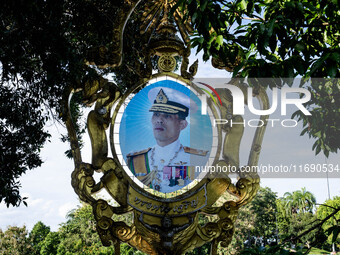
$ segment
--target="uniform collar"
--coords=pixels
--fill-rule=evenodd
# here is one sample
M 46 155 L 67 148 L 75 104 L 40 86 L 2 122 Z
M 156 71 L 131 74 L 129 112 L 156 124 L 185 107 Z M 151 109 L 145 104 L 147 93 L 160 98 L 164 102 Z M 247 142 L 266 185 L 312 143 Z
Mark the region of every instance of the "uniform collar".
M 170 144 L 163 147 L 162 147 L 157 144 L 155 146 L 155 153 L 159 154 L 159 155 L 161 154 L 165 155 L 170 153 L 169 152 L 175 151 L 179 150 L 181 144 L 178 138 L 177 140 Z

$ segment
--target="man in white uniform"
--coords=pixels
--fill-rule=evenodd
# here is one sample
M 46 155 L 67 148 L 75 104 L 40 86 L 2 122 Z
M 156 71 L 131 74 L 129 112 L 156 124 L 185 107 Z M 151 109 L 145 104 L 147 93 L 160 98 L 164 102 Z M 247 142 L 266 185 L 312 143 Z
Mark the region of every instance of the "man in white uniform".
M 182 145 L 179 139 L 180 132 L 185 129 L 188 125 L 186 118 L 189 114 L 190 98 L 184 94 L 175 90 L 168 88 L 161 88 L 157 87 L 149 91 L 149 99 L 154 100 L 152 106 L 149 111 L 154 113 L 151 120 L 154 136 L 157 143 L 154 147 L 127 155 L 129 168 L 144 184 L 149 186 L 158 191 L 166 193 L 180 189 L 191 182 L 195 177 L 194 167 L 190 163 L 196 157 L 206 157 L 207 151 L 193 149 Z

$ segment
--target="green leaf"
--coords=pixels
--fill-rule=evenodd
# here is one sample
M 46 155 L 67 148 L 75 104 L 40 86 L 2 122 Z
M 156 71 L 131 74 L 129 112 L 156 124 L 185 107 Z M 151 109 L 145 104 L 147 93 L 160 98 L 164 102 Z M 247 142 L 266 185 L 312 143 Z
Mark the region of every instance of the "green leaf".
M 328 42 L 327 30 L 325 30 L 323 34 L 323 36 L 324 42 Z
M 201 0 L 201 4 L 200 7 L 201 11 L 204 11 L 205 10 L 209 0 Z
M 329 58 L 339 63 L 340 63 L 340 53 L 336 52 L 332 52 L 334 53 L 331 53 Z
M 204 16 L 203 17 L 203 26 L 205 30 L 205 31 L 209 31 L 210 29 L 209 23 L 210 24 L 208 17 L 206 15 Z
M 296 50 L 300 52 L 305 50 L 305 46 L 302 42 L 298 42 L 294 47 Z
M 276 21 L 277 20 L 273 19 L 269 21 L 267 33 L 269 37 L 271 37 L 273 33 L 274 26 Z
M 277 61 L 277 57 L 275 55 L 269 54 L 265 57 L 270 61 L 275 62 Z
M 340 231 L 340 227 L 336 225 L 334 225 L 330 227 L 325 230 L 325 231 L 329 236 L 332 235 L 333 235 L 332 238 L 332 242 L 335 243 L 337 238 L 338 238 Z
M 196 12 L 192 15 L 191 19 L 192 23 L 195 23 L 198 16 L 197 12 Z
M 214 35 L 210 35 L 210 37 L 207 43 L 205 44 L 207 44 L 207 48 L 210 48 L 212 43 L 215 39 L 215 36 Z
M 294 67 L 300 75 L 303 75 L 305 71 L 305 69 L 303 65 L 303 60 L 302 60 L 299 58 L 295 58 L 293 62 L 294 66 Z
M 319 154 L 321 150 L 321 146 L 319 145 L 318 145 L 315 152 L 315 155 L 318 155 Z
M 338 70 L 336 65 L 334 64 L 329 64 L 331 65 L 327 65 L 327 70 L 326 68 L 327 72 L 326 70 L 328 76 L 332 78 L 335 78 Z
M 307 128 L 303 129 L 303 130 L 300 134 L 300 136 L 303 136 L 308 130 L 308 128 Z
M 300 117 L 301 113 L 300 111 L 295 111 L 292 115 L 291 117 L 292 119 L 296 117 L 300 118 L 299 115 Z
M 223 37 L 224 36 L 221 35 L 217 36 L 216 41 L 216 42 L 218 45 L 222 45 L 223 43 Z
M 254 7 L 256 12 L 259 14 L 261 14 L 262 10 L 260 6 L 259 5 L 255 5 Z
M 204 52 L 203 57 L 203 58 L 204 61 L 208 61 L 210 57 L 210 54 L 208 52 Z
M 240 2 L 240 6 L 242 11 L 247 9 L 247 2 L 245 0 L 241 0 Z
M 244 65 L 244 61 L 243 61 L 235 67 L 233 71 L 233 77 L 237 77 L 236 76 L 241 69 L 242 69 Z
M 203 44 L 200 44 L 197 49 L 196 54 L 198 54 L 203 48 Z
M 313 150 L 317 147 L 315 146 L 318 146 L 319 143 L 318 139 L 317 142 L 316 140 L 312 147 L 312 151 Z
M 329 157 L 329 153 L 330 151 L 326 149 L 323 150 L 325 151 L 323 151 L 325 156 L 326 156 L 327 159 Z
M 307 2 L 303 2 L 302 4 L 306 7 L 312 11 L 317 11 L 317 10 L 314 5 L 311 4 Z
M 254 2 L 250 1 L 249 1 L 247 5 L 247 13 L 252 13 L 254 10 Z
M 312 74 L 318 70 L 324 63 L 325 59 L 327 59 L 329 55 L 329 53 L 326 53 L 326 54 L 321 57 L 321 58 L 314 62 L 314 64 L 313 64 L 311 69 L 310 72 Z

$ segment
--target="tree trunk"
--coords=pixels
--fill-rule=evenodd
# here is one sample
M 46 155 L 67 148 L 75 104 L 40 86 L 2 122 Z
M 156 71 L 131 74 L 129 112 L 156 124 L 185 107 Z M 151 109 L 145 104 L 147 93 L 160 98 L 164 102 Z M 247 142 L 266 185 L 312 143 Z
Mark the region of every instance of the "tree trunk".
M 120 255 L 120 242 L 118 239 L 114 245 L 114 254 L 116 255 Z

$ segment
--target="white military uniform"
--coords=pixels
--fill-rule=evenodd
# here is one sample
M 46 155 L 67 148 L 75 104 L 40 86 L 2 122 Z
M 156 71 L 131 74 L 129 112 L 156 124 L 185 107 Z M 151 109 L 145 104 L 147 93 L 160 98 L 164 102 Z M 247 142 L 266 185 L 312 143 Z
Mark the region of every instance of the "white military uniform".
M 169 166 L 173 166 L 171 170 L 171 176 L 173 176 L 177 173 L 173 173 L 173 171 L 177 171 L 173 168 L 177 166 L 190 166 L 190 154 L 185 152 L 184 149 L 179 140 L 178 140 L 168 145 L 163 147 L 156 144 L 148 154 L 149 159 L 149 163 L 152 170 L 158 170 L 159 177 L 161 181 L 159 185 L 160 185 L 160 191 L 166 193 L 175 191 L 182 188 L 183 186 L 176 185 L 172 186 L 169 186 L 171 177 L 170 177 L 168 172 L 166 173 L 163 172 L 164 167 Z M 187 185 L 191 181 L 188 177 L 184 181 L 184 185 Z M 157 181 L 153 180 L 152 186 L 154 187 L 157 185 Z
M 175 191 L 182 188 L 190 183 L 196 177 L 195 170 L 195 166 L 202 165 L 202 162 L 206 162 L 207 151 L 199 150 L 183 146 L 178 139 L 176 141 L 163 147 L 156 144 L 154 147 L 137 152 L 128 154 L 127 156 L 129 168 L 139 180 L 141 180 L 144 184 L 149 185 L 156 190 L 166 193 Z M 159 112 L 169 114 L 178 114 L 179 118 L 184 119 L 189 115 L 189 108 L 191 112 L 197 110 L 197 105 L 186 95 L 170 88 L 156 88 L 150 90 L 148 95 L 149 99 L 153 104 L 149 111 L 152 112 Z
M 178 190 L 189 184 L 193 180 L 197 177 L 197 173 L 195 173 L 195 166 L 201 164 L 206 161 L 207 151 L 193 149 L 182 145 L 178 139 L 176 141 L 166 146 L 162 147 L 156 144 L 154 147 L 138 152 L 132 153 L 127 155 L 128 159 L 128 165 L 135 175 L 141 180 L 151 172 L 156 171 L 156 177 L 151 182 L 151 187 L 162 192 L 167 193 Z

